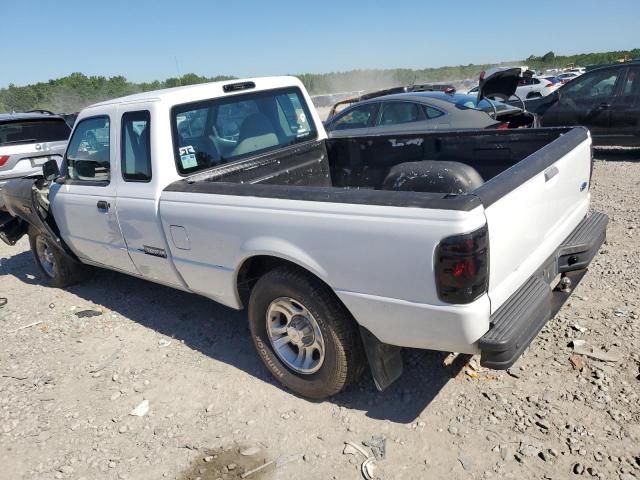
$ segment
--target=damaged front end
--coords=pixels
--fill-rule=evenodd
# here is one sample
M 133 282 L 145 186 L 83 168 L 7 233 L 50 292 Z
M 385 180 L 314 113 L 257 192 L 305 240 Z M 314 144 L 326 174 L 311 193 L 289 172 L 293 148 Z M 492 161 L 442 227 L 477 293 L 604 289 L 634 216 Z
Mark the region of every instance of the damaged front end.
M 28 231 L 28 224 L 21 219 L 13 216 L 6 212 L 0 212 L 0 239 L 9 246 L 13 246 Z
M 48 195 L 50 183 L 41 176 L 33 176 L 7 182 L 0 195 L 3 195 L 6 212 L 0 212 L 0 239 L 5 243 L 11 246 L 16 244 L 28 231 L 30 226 L 48 234 L 56 244 L 63 248 L 55 224 L 50 217 Z

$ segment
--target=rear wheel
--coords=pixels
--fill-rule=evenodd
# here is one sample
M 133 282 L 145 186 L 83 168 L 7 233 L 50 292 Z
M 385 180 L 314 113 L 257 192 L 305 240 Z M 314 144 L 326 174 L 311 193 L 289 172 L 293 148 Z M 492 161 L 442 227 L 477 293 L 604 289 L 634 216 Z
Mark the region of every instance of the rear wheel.
M 257 350 L 264 363 L 276 379 L 295 392 L 306 397 L 321 399 L 338 393 L 362 373 L 364 365 L 364 356 L 357 326 L 350 314 L 325 284 L 308 273 L 292 267 L 279 267 L 264 275 L 253 288 L 249 302 L 249 320 L 252 337 Z
M 29 233 L 29 239 L 31 250 L 33 254 L 35 262 L 42 275 L 49 284 L 54 287 L 61 288 L 71 285 L 80 281 L 85 271 L 85 267 L 76 261 L 62 250 L 59 246 L 55 245 L 50 237 L 34 228 L 30 228 Z

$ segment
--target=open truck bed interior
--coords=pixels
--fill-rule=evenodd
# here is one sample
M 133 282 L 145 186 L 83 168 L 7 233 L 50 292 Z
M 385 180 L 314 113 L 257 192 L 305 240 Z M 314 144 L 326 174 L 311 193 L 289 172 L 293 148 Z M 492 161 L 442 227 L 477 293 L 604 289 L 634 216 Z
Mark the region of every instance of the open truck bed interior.
M 165 190 L 205 193 L 240 195 L 301 200 L 463 210 L 469 210 L 478 205 L 481 199 L 485 206 L 543 170 L 587 138 L 589 133 L 583 128 L 554 128 L 493 131 L 447 131 L 402 135 L 377 135 L 349 138 L 336 138 L 290 148 L 288 152 L 280 152 L 214 168 L 173 183 Z M 482 179 L 479 187 L 463 194 L 422 191 L 391 191 L 384 188 L 384 182 L 392 168 L 401 164 L 422 161 L 456 162 L 472 167 Z M 501 181 L 492 181 L 499 176 Z

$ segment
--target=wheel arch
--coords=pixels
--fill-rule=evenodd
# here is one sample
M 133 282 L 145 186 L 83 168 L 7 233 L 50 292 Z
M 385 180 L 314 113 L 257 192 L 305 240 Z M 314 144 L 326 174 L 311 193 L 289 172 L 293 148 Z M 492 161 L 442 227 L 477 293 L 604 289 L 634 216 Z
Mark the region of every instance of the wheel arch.
M 240 308 L 244 308 L 247 306 L 250 294 L 256 282 L 265 274 L 274 269 L 282 266 L 286 266 L 300 270 L 314 277 L 323 283 L 335 293 L 328 281 L 326 272 L 314 262 L 306 262 L 293 259 L 289 256 L 271 252 L 260 252 L 248 256 L 243 259 L 236 270 L 234 282 L 236 293 Z
M 314 277 L 325 285 L 351 318 L 356 326 L 360 341 L 366 353 L 365 357 L 371 371 L 376 386 L 380 392 L 393 383 L 401 376 L 403 369 L 403 364 L 400 347 L 384 344 L 358 322 L 353 314 L 336 293 L 329 283 L 320 275 L 309 268 L 282 256 L 271 254 L 257 254 L 245 258 L 236 272 L 235 286 L 240 308 L 244 308 L 248 304 L 252 289 L 262 276 L 276 268 L 283 266 L 291 267 Z

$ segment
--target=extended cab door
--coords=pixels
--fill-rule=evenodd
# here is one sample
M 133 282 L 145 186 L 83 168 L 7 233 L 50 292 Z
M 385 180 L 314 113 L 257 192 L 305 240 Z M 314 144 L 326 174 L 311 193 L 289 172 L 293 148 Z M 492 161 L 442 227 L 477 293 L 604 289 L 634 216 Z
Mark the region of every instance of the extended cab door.
M 589 205 L 589 186 L 591 170 L 591 141 L 585 129 L 577 128 L 563 135 L 514 166 L 491 179 L 476 190 L 485 208 L 490 240 L 490 269 L 489 293 L 492 313 L 501 306 L 526 280 L 549 262 L 553 262 L 556 250 L 586 215 Z
M 107 114 L 82 119 L 77 123 L 69 143 L 65 156 L 63 170 L 64 177 L 51 187 L 51 207 L 62 237 L 76 255 L 86 261 L 134 274 L 136 270 L 129 256 L 119 225 L 115 207 L 116 187 L 111 176 L 116 157 L 116 137 L 113 126 L 113 119 Z
M 184 285 L 179 278 L 168 255 L 168 249 L 159 216 L 158 202 L 163 186 L 175 179 L 168 177 L 168 172 L 174 171 L 170 137 L 158 132 L 156 125 L 151 121 L 152 105 L 136 105 L 134 110 L 120 111 L 120 128 L 118 133 L 120 140 L 120 152 L 119 172 L 113 179 L 118 185 L 116 205 L 120 225 L 130 256 L 141 275 L 151 280 L 183 289 Z M 178 244 L 184 249 L 190 248 L 188 238 L 184 230 L 176 227 L 170 230 L 176 237 L 184 232 L 183 242 Z M 163 158 L 159 165 L 166 165 L 166 168 L 153 169 L 152 158 Z M 157 147 L 160 141 L 166 141 L 166 148 Z

